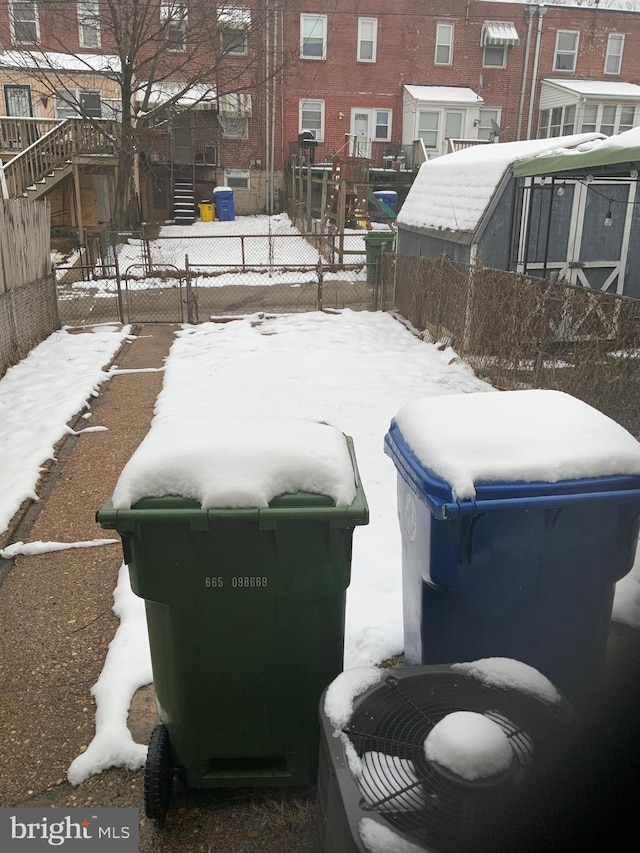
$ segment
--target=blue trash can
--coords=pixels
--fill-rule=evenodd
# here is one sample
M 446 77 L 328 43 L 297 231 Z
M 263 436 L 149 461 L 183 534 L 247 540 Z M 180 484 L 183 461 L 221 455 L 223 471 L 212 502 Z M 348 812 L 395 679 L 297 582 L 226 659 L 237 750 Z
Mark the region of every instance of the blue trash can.
M 217 220 L 230 221 L 235 220 L 235 211 L 233 190 L 226 187 L 216 187 L 214 191 Z
M 373 220 L 379 222 L 387 222 L 391 219 L 396 219 L 396 213 L 398 197 L 397 192 L 393 191 L 374 191 L 373 196 L 379 203 L 379 209 L 374 211 Z
M 638 538 L 640 511 L 640 475 L 623 475 L 554 482 L 495 482 L 476 485 L 474 500 L 455 500 L 450 484 L 429 470 L 412 451 L 394 418 L 385 439 L 385 451 L 396 465 L 398 514 L 401 528 L 405 659 L 408 664 L 431 664 L 469 661 L 493 656 L 514 658 L 537 668 L 577 704 L 593 693 L 602 672 L 616 582 L 631 570 Z

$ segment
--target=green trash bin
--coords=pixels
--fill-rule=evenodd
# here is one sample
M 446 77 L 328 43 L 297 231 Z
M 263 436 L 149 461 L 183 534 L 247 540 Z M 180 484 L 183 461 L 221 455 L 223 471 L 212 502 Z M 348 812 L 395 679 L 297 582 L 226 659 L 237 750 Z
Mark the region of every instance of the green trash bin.
M 174 773 L 179 773 L 192 788 L 304 785 L 315 782 L 319 741 L 318 704 L 322 691 L 343 669 L 345 597 L 350 578 L 353 528 L 368 523 L 368 508 L 357 469 L 352 440 L 346 436 L 357 490 L 350 506 L 337 507 L 329 496 L 306 493 L 280 495 L 265 508 L 201 509 L 198 501 L 173 496 L 141 499 L 130 509 L 114 509 L 110 500 L 95 516 L 102 527 L 120 533 L 133 591 L 145 601 L 159 724 L 152 735 L 145 773 L 145 805 L 148 816 L 162 820 L 168 810 Z
M 364 237 L 365 241 L 365 246 L 367 270 L 367 282 L 374 285 L 378 280 L 378 268 L 381 256 L 383 252 L 390 252 L 394 251 L 395 232 L 388 230 L 371 230 L 366 233 Z

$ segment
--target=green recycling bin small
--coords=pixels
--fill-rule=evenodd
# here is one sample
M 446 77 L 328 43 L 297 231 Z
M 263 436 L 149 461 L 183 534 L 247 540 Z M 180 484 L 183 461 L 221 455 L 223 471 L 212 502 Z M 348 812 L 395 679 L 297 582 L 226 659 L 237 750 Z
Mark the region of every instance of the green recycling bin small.
M 189 788 L 310 785 L 316 778 L 319 743 L 318 702 L 323 689 L 343 670 L 345 594 L 349 584 L 353 527 L 368 523 L 368 507 L 357 470 L 353 441 L 330 425 L 308 422 L 335 432 L 330 439 L 348 470 L 352 500 L 346 505 L 337 505 L 335 497 L 301 488 L 275 496 L 264 506 L 243 506 L 235 494 L 230 506 L 203 506 L 199 499 L 168 495 L 138 499 L 129 507 L 114 508 L 125 469 L 112 497 L 96 515 L 101 526 L 119 532 L 134 594 L 144 599 L 159 720 L 150 742 L 145 775 L 145 805 L 147 816 L 163 821 L 169 807 L 174 776 L 179 774 Z M 184 424 L 183 446 L 169 465 L 189 476 L 179 452 L 198 460 L 199 449 L 191 417 Z M 291 447 L 287 425 L 256 421 L 255 436 L 266 432 L 288 451 Z M 231 451 L 220 455 L 220 480 L 229 480 L 233 492 L 232 460 L 239 447 L 237 439 Z M 155 429 L 156 422 L 128 464 L 132 467 Z M 258 449 L 253 458 L 274 458 L 270 448 Z M 322 444 L 309 453 L 310 465 L 323 454 Z M 236 479 L 246 482 L 247 462 Z M 202 467 L 207 468 L 207 449 L 202 452 Z M 229 427 L 233 444 L 238 427 Z
M 370 231 L 367 231 L 364 237 L 365 244 L 367 271 L 367 282 L 370 284 L 375 284 L 380 281 L 380 275 L 378 271 L 382 253 L 387 252 L 391 252 L 394 250 L 395 232 L 388 229 L 374 229 Z

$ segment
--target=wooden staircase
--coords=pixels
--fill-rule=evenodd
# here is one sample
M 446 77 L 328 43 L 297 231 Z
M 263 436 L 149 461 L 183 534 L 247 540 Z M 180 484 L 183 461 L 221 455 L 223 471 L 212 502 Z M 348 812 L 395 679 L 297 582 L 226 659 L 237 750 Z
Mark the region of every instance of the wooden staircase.
M 45 195 L 78 165 L 99 161 L 103 165 L 117 165 L 117 136 L 120 123 L 112 121 L 88 122 L 80 118 L 71 118 L 58 123 L 50 130 L 7 162 L 3 169 L 2 194 L 4 198 L 25 198 L 36 199 Z

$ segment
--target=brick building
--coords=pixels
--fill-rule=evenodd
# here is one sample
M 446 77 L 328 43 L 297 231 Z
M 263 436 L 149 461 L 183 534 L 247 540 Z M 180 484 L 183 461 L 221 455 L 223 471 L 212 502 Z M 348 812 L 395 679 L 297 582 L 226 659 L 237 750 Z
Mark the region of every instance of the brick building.
M 233 186 L 239 214 L 279 210 L 283 175 L 295 154 L 325 162 L 338 152 L 358 153 L 380 167 L 394 163 L 404 170 L 417 167 L 420 157 L 446 154 L 456 142 L 504 141 L 590 130 L 615 133 L 640 124 L 640 1 L 608 0 L 546 4 L 493 0 L 373 0 L 339 3 L 320 0 L 241 0 L 237 3 L 190 0 L 178 3 L 148 0 L 159 33 L 176 9 L 160 55 L 165 94 L 189 78 L 204 86 L 208 93 L 187 109 L 172 109 L 169 119 L 151 124 L 140 158 L 143 205 L 146 219 L 163 219 L 172 214 L 172 183 L 184 167 L 192 174 L 194 196 L 207 195 L 215 185 Z M 63 50 L 81 56 L 118 53 L 100 0 L 4 0 L 0 5 L 0 83 L 3 87 L 2 111 L 5 115 L 62 118 L 75 108 L 53 88 L 53 98 L 46 98 L 36 80 L 8 68 L 7 55 Z M 77 114 L 112 118 L 116 111 L 111 82 L 103 89 L 74 87 Z M 221 56 L 208 80 L 198 78 L 198 68 L 210 66 L 216 50 Z M 212 27 L 209 38 L 203 38 L 202 20 Z

